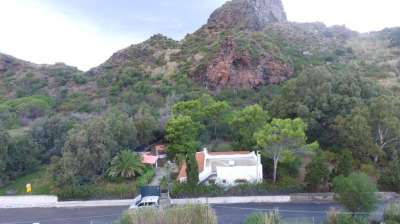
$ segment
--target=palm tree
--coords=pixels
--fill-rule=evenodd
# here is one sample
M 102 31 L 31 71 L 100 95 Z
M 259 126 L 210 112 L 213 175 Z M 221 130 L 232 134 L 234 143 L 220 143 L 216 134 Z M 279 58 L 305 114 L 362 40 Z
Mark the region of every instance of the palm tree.
M 138 173 L 139 175 L 143 174 L 145 165 L 142 162 L 140 155 L 134 152 L 132 152 L 128 150 L 123 150 L 116 156 L 112 159 L 110 168 L 109 168 L 107 172 L 110 177 L 114 178 L 121 177 L 127 179 L 133 179 Z

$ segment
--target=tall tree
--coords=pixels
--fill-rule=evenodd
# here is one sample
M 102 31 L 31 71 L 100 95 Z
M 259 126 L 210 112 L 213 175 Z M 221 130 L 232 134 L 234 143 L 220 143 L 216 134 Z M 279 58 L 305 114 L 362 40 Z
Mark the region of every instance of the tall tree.
M 339 160 L 335 171 L 335 175 L 339 176 L 341 175 L 345 176 L 349 176 L 353 171 L 353 158 L 352 154 L 350 150 L 344 150 L 339 156 Z
M 149 109 L 144 106 L 141 106 L 138 111 L 135 115 L 134 118 L 134 122 L 136 127 L 137 133 L 137 138 L 140 144 L 149 144 L 155 139 L 154 132 L 159 128 L 158 123 L 154 116 L 153 116 L 149 110 Z
M 269 120 L 269 116 L 267 112 L 262 109 L 262 107 L 256 104 L 256 105 L 249 106 L 239 111 L 235 114 L 230 122 L 230 124 L 236 134 L 235 141 L 239 147 L 244 148 L 250 149 L 254 147 L 257 143 L 253 136 L 255 132 L 262 128 Z
M 273 159 L 273 181 L 276 182 L 277 176 L 278 163 L 283 159 L 291 158 L 297 152 L 309 149 L 315 149 L 319 145 L 315 143 L 311 145 L 306 145 L 306 133 L 305 135 L 306 126 L 304 122 L 300 119 L 293 119 L 295 120 L 287 119 L 273 119 L 272 122 L 267 124 L 254 134 L 254 138 L 257 142 L 257 146 L 262 149 L 264 154 Z
M 0 127 L 0 186 L 4 185 L 7 181 L 8 180 L 8 176 L 5 171 L 6 171 L 7 165 L 8 156 L 9 140 L 10 137 L 7 132 Z
M 60 162 L 62 170 L 61 173 L 61 177 L 57 178 L 59 184 L 64 184 L 77 185 L 81 184 L 92 183 L 97 179 L 102 177 L 105 173 L 112 158 L 118 151 L 119 146 L 113 138 L 113 134 L 111 133 L 107 123 L 104 118 L 94 118 L 86 123 L 75 127 L 70 132 L 64 147 L 64 151 L 63 156 Z
M 73 128 L 77 121 L 67 117 L 58 115 L 44 118 L 33 125 L 31 133 L 34 139 L 42 148 L 44 152 L 41 156 L 44 162 L 48 162 L 52 156 L 61 156 L 63 152 L 63 147 L 69 130 Z
M 23 135 L 13 136 L 10 140 L 9 145 L 7 165 L 6 171 L 9 175 L 11 179 L 17 178 L 18 176 L 27 174 L 36 171 L 39 167 L 40 163 L 39 159 L 40 155 L 40 150 L 38 145 L 32 138 L 29 134 L 25 134 L 27 135 Z
M 128 116 L 128 114 L 116 109 L 111 109 L 106 115 L 105 119 L 105 123 L 108 132 L 119 147 L 112 151 L 115 155 L 120 149 L 125 148 L 135 148 L 137 145 L 137 131 L 134 123 L 132 118 Z
M 382 173 L 378 182 L 381 189 L 387 191 L 394 191 L 400 193 L 400 159 L 398 155 L 398 153 L 395 153 L 392 160 Z
M 333 73 L 330 67 L 324 66 L 319 66 L 310 68 L 305 70 L 295 79 L 290 80 L 283 86 L 282 93 L 271 102 L 270 111 L 273 117 L 280 118 L 301 118 L 307 123 L 308 127 L 307 133 L 311 141 L 318 141 L 323 146 L 331 146 L 337 142 L 334 135 L 335 134 L 332 125 L 338 115 L 345 116 L 350 113 L 353 108 L 361 104 L 378 95 L 378 87 L 367 79 L 355 72 L 347 72 L 353 70 L 350 68 L 343 69 L 338 72 Z
M 224 115 L 230 110 L 230 106 L 227 102 L 223 101 L 214 101 L 205 107 L 205 114 L 206 116 L 209 120 L 211 124 L 213 131 L 214 139 L 218 139 L 218 129 L 219 125 L 223 122 L 224 118 Z
M 192 174 L 196 172 L 198 177 L 197 165 L 194 164 L 193 156 L 196 152 L 200 145 L 198 140 L 200 127 L 202 126 L 198 123 L 193 121 L 191 117 L 187 116 L 176 116 L 169 120 L 166 127 L 166 137 L 169 142 L 168 151 L 173 155 L 181 155 L 185 157 L 186 162 L 187 166 L 188 182 L 194 183 L 196 180 L 191 178 L 195 178 L 196 175 Z
M 329 179 L 330 175 L 330 171 L 328 165 L 328 163 L 323 153 L 321 152 L 320 151 L 310 164 L 307 165 L 306 169 L 307 173 L 305 179 L 306 184 L 307 182 L 307 188 L 311 191 L 318 191 L 320 187 L 326 185 Z
M 352 110 L 352 113 L 344 117 L 339 116 L 336 120 L 335 128 L 344 147 L 349 147 L 352 151 L 354 156 L 360 160 L 369 161 L 372 157 L 376 163 L 379 158 L 386 155 L 390 158 L 396 149 L 396 147 L 400 142 L 400 99 L 396 97 L 381 96 L 373 99 L 367 104 L 359 106 Z

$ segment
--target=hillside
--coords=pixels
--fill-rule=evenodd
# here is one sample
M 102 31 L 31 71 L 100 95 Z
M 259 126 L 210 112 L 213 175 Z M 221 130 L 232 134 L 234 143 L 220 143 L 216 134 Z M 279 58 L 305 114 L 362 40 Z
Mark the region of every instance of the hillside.
M 237 130 L 247 122 L 236 128 L 234 117 L 252 110 L 265 110 L 269 118 L 300 118 L 306 122 L 309 143 L 317 140 L 325 151 L 335 154 L 348 149 L 353 151 L 358 170 L 364 168 L 374 174 L 384 170 L 391 159 L 396 147 L 400 146 L 399 119 L 398 96 L 400 92 L 400 28 L 390 28 L 377 32 L 361 34 L 341 26 L 328 27 L 321 23 L 300 23 L 288 21 L 281 0 L 231 0 L 215 11 L 204 26 L 179 41 L 157 34 L 142 43 L 132 45 L 115 53 L 104 63 L 86 72 L 64 64 L 38 65 L 0 53 L 0 127 L 8 134 L 17 139 L 10 142 L 17 148 L 23 148 L 20 144 L 34 144 L 38 150 L 29 164 L 52 164 L 55 178 L 74 182 L 72 173 L 59 173 L 62 169 L 84 163 L 82 170 L 73 168 L 74 172 L 91 171 L 90 176 L 78 181 L 90 183 L 102 178 L 109 163 L 119 150 L 164 141 L 167 122 L 177 114 L 194 113 L 221 116 L 212 121 L 205 119 L 199 142 L 219 149 L 246 148 L 256 148 L 252 132 L 245 137 L 251 142 L 246 145 L 238 144 Z M 94 156 L 102 156 L 102 164 L 86 163 L 78 160 L 67 164 L 66 159 L 85 159 L 87 154 L 78 154 L 80 148 L 88 153 L 95 149 L 104 150 Z M 28 167 L 21 167 L 11 173 L 6 181 L 27 173 Z M 199 107 L 210 108 L 217 111 L 200 113 Z M 384 136 L 380 125 L 388 125 Z M 242 111 L 247 106 L 255 104 L 259 106 Z M 93 150 L 91 143 L 101 141 Z M 379 108 L 388 109 L 380 114 Z M 2 167 L 0 146 L 0 171 Z M 385 143 L 388 137 L 395 139 Z M 187 100 L 188 104 L 178 104 Z M 374 116 L 383 120 L 373 120 Z M 97 136 L 105 136 L 106 141 Z M 214 131 L 206 130 L 213 126 Z M 9 168 L 16 164 L 8 163 Z M 225 115 L 217 114 L 219 110 Z M 381 140 L 375 136 L 383 136 Z M 336 159 L 329 161 L 335 163 Z
M 4 102 L 1 107 L 2 121 L 9 128 L 16 128 L 30 124 L 31 121 L 52 111 L 91 114 L 100 112 L 112 105 L 126 105 L 128 112 L 133 115 L 141 104 L 147 104 L 154 109 L 159 116 L 167 110 L 168 104 L 190 95 L 189 92 L 210 92 L 216 94 L 224 91 L 253 89 L 255 91 L 264 85 L 279 84 L 299 74 L 305 69 L 317 66 L 327 66 L 332 68 L 345 67 L 351 72 L 356 71 L 362 75 L 380 83 L 384 87 L 395 92 L 400 91 L 399 79 L 400 67 L 399 29 L 390 29 L 368 34 L 360 34 L 341 26 L 327 27 L 321 23 L 300 23 L 288 22 L 282 3 L 278 0 L 233 0 L 218 9 L 209 18 L 208 23 L 192 34 L 188 35 L 181 41 L 176 41 L 159 34 L 142 43 L 134 45 L 119 51 L 101 65 L 85 73 L 64 64 L 46 65 L 38 65 L 6 55 L 0 54 L 0 91 Z M 51 110 L 45 110 L 37 115 L 27 115 L 5 105 L 18 98 L 46 95 L 52 100 Z

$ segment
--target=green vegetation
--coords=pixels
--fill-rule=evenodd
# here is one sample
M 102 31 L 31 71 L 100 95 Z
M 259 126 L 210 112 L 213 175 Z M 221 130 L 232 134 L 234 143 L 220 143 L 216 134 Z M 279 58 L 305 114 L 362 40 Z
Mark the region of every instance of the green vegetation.
M 385 207 L 384 218 L 385 223 L 389 224 L 393 224 L 400 223 L 400 203 L 398 202 L 396 203 L 391 203 L 386 209 Z
M 171 119 L 168 123 L 166 129 L 167 135 L 166 137 L 171 144 L 168 147 L 169 152 L 183 156 L 185 160 L 187 167 L 187 174 L 188 182 L 192 184 L 197 184 L 199 180 L 198 177 L 198 171 L 197 162 L 195 158 L 195 154 L 200 145 L 197 139 L 199 134 L 200 124 L 193 121 L 191 117 L 187 116 L 178 116 Z
M 190 205 L 176 206 L 164 209 L 159 209 L 151 208 L 132 210 L 126 212 L 123 216 L 120 222 L 122 224 L 185 224 L 189 223 L 194 224 L 201 224 L 206 223 L 213 224 L 217 224 L 217 218 L 215 212 L 212 208 L 207 205 L 193 204 L 195 205 Z
M 172 198 L 184 198 L 207 197 L 234 196 L 255 196 L 277 194 L 287 194 L 299 192 L 303 192 L 304 190 L 299 182 L 294 179 L 289 177 L 286 177 L 279 180 L 276 184 L 271 181 L 266 181 L 262 183 L 256 184 L 243 184 L 227 189 L 220 187 L 216 185 L 202 185 L 194 186 L 191 184 L 186 184 L 174 183 L 170 193 Z
M 306 169 L 307 173 L 305 179 L 306 184 L 307 182 L 307 189 L 312 192 L 320 191 L 321 188 L 325 187 L 329 180 L 330 176 L 329 164 L 325 157 L 325 156 L 322 152 L 318 152 L 317 155 L 310 164 L 307 165 Z
M 140 156 L 136 153 L 132 152 L 128 150 L 123 150 L 112 159 L 111 164 L 111 165 L 107 171 L 108 172 L 108 176 L 112 178 L 118 178 L 131 179 L 135 177 L 138 173 L 139 175 L 143 174 L 144 165 Z
M 255 186 L 243 185 L 226 192 L 233 194 L 261 194 L 289 190 L 325 191 L 337 176 L 349 177 L 352 172 L 364 172 L 378 182 L 379 190 L 400 191 L 398 148 L 400 144 L 399 50 L 399 29 L 387 29 L 381 32 L 361 36 L 344 28 L 336 27 L 328 28 L 321 24 L 288 24 L 272 24 L 262 31 L 226 30 L 215 32 L 206 27 L 178 42 L 157 34 L 144 43 L 132 46 L 116 54 L 101 66 L 85 73 L 61 64 L 50 66 L 37 66 L 6 57 L 12 66 L 0 75 L 0 186 L 17 183 L 49 166 L 48 181 L 64 198 L 93 197 L 104 197 L 106 193 L 127 196 L 137 190 L 129 187 L 146 183 L 151 176 L 151 172 L 141 172 L 125 164 L 139 161 L 130 152 L 139 145 L 148 145 L 164 141 L 169 143 L 168 155 L 180 165 L 186 163 L 190 183 L 197 183 L 198 174 L 195 153 L 205 145 L 212 151 L 261 150 L 266 182 Z M 207 70 L 221 60 L 229 66 L 241 66 L 239 78 L 248 73 L 256 72 L 266 78 L 287 78 L 274 76 L 274 70 L 281 70 L 280 63 L 295 73 L 292 78 L 278 85 L 256 85 L 248 89 L 235 86 L 215 86 L 210 82 Z M 225 191 L 211 187 L 192 188 L 176 184 L 174 188 L 177 195 L 210 193 L 211 189 L 223 195 Z M 317 142 L 320 148 L 310 164 L 304 152 L 317 148 Z M 300 183 L 292 180 L 305 177 L 305 181 Z M 116 193 L 110 189 L 122 185 Z M 236 76 L 219 78 L 233 80 Z
M 276 212 L 262 213 L 255 213 L 251 215 L 246 219 L 245 224 L 277 224 L 281 223 L 281 219 L 279 213 L 280 212 L 274 211 Z
M 53 184 L 48 172 L 45 168 L 41 168 L 36 171 L 27 175 L 21 177 L 17 179 L 11 184 L 7 185 L 3 187 L 0 187 L 0 195 L 4 195 L 9 191 L 13 193 L 14 190 L 16 194 L 20 195 L 29 194 L 27 193 L 26 192 L 26 184 L 31 182 L 32 186 L 32 193 L 30 194 L 37 195 L 42 195 L 53 194 L 55 193 L 54 184 Z
M 254 135 L 258 147 L 260 147 L 267 156 L 273 159 L 273 181 L 276 182 L 277 180 L 277 174 L 278 164 L 281 160 L 288 159 L 293 159 L 293 157 L 297 151 L 309 149 L 307 148 L 311 147 L 306 145 L 306 136 L 305 131 L 306 127 L 304 122 L 300 119 L 291 120 L 289 119 L 281 120 L 283 119 L 273 119 L 272 122 L 267 124 L 257 132 Z
M 353 173 L 347 177 L 341 176 L 335 178 L 333 183 L 334 185 L 335 199 L 345 207 L 349 211 L 356 215 L 364 216 L 376 208 L 377 199 L 375 193 L 377 192 L 377 188 L 375 184 L 371 182 L 369 178 L 366 174 L 360 173 Z

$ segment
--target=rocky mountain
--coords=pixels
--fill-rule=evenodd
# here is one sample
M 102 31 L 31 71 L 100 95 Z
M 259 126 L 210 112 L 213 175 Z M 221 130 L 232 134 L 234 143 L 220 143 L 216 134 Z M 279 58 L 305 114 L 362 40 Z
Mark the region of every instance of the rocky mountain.
M 119 51 L 101 65 L 85 73 L 64 64 L 48 65 L 38 65 L 0 54 L 0 92 L 2 96 L 0 103 L 0 119 L 3 112 L 16 113 L 17 109 L 9 102 L 27 96 L 46 95 L 53 99 L 53 110 L 59 112 L 88 113 L 86 114 L 100 113 L 109 107 L 117 105 L 133 115 L 142 104 L 155 109 L 161 118 L 166 113 L 172 101 L 190 97 L 200 92 L 210 92 L 217 95 L 231 91 L 236 93 L 242 90 L 255 92 L 266 86 L 280 84 L 300 74 L 306 69 L 321 66 L 326 67 L 334 73 L 358 73 L 380 83 L 385 87 L 400 93 L 400 32 L 396 28 L 368 34 L 360 34 L 341 26 L 326 27 L 323 23 L 300 23 L 288 22 L 282 2 L 278 0 L 232 0 L 213 12 L 207 23 L 194 33 L 187 35 L 182 41 L 176 41 L 159 34 L 142 43 L 133 45 Z
M 212 29 L 216 29 L 221 30 L 229 28 L 235 28 L 255 30 L 262 30 L 267 24 L 277 22 L 283 22 L 287 21 L 286 14 L 281 0 L 233 0 L 228 2 L 223 6 L 212 13 L 208 21 L 207 26 Z

